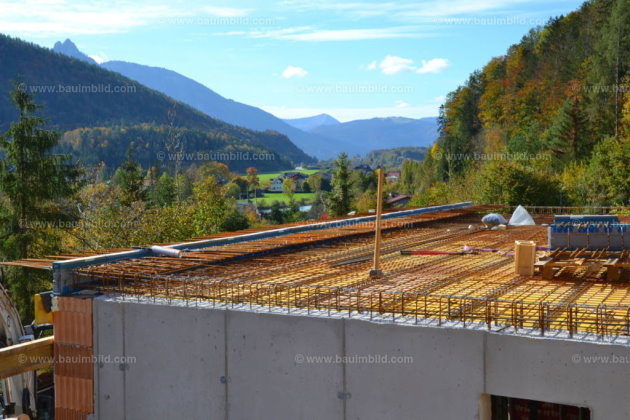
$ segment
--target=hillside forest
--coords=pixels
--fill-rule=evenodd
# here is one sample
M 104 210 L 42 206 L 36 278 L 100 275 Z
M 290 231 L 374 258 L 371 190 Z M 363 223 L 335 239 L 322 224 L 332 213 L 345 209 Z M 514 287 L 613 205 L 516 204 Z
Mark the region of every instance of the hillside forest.
M 423 162 L 409 161 L 403 163 L 400 190 L 414 195 L 413 204 L 421 205 L 470 200 L 480 203 L 503 203 L 515 205 L 611 206 L 628 204 L 630 199 L 630 4 L 627 0 L 595 0 L 587 2 L 578 10 L 566 16 L 552 19 L 546 26 L 532 29 L 503 56 L 492 58 L 484 68 L 471 74 L 466 83 L 448 95 L 440 116 L 440 137 Z

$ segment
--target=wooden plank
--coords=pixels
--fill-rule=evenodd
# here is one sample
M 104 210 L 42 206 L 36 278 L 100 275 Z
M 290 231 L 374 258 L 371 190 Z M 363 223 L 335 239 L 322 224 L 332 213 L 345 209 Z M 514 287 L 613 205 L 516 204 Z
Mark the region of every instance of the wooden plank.
M 46 367 L 53 364 L 53 337 L 48 337 L 0 349 L 0 379 L 6 378 L 30 371 Z
M 541 269 L 542 275 L 545 280 L 549 280 L 553 279 L 553 272 L 554 262 L 552 261 L 547 261 L 542 267 Z
M 607 276 L 607 281 L 614 282 L 619 281 L 620 279 L 621 274 L 621 270 L 619 267 L 615 266 L 609 266 L 608 265 L 606 274 Z
M 32 262 L 20 260 L 21 261 L 14 261 L 0 262 L 0 265 L 9 266 L 23 267 L 27 268 L 42 269 L 48 270 L 52 269 L 52 263 L 36 262 Z

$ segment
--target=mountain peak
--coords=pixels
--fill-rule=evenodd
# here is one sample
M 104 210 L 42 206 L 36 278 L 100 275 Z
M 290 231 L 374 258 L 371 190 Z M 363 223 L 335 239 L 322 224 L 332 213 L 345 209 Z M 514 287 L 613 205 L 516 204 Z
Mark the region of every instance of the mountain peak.
M 71 57 L 93 64 L 98 64 L 95 60 L 83 53 L 79 50 L 75 43 L 73 43 L 68 37 L 63 43 L 58 41 L 54 44 L 53 51 Z
M 294 119 L 285 119 L 284 121 L 293 126 L 297 128 L 305 131 L 309 131 L 317 128 L 322 126 L 333 125 L 337 125 L 341 123 L 338 120 L 326 113 L 321 114 L 309 117 Z
M 55 45 L 59 45 L 64 47 L 67 48 L 72 48 L 78 51 L 76 44 L 74 44 L 69 38 L 65 38 L 67 39 L 62 43 L 59 41 L 57 41 Z
M 340 122 L 336 119 L 330 115 L 326 113 L 322 113 L 313 117 L 312 118 L 316 119 L 322 122 L 326 123 L 321 125 L 328 125 L 339 124 Z

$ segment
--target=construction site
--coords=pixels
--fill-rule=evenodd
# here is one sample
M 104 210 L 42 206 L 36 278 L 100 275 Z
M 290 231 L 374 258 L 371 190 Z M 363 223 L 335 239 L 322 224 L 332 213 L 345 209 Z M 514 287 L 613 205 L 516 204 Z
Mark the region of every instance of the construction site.
M 450 205 L 409 209 L 324 221 L 282 225 L 196 238 L 186 242 L 4 263 L 52 271 L 54 283 L 52 310 L 55 339 L 43 339 L 54 357 L 55 419 L 339 419 L 620 420 L 630 418 L 630 294 L 630 216 L 612 214 L 621 209 L 526 207 L 535 224 L 489 229 L 480 222 L 484 215 L 495 212 L 509 218 L 513 207 L 459 203 Z M 41 367 L 35 364 L 21 363 L 16 374 Z

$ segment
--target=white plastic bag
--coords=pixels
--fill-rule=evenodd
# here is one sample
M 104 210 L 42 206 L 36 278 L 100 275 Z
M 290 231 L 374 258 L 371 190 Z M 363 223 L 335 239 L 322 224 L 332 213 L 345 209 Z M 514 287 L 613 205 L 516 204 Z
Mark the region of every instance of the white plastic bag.
M 495 213 L 491 213 L 486 215 L 480 220 L 486 225 L 492 225 L 494 226 L 502 224 L 506 224 L 507 222 L 503 216 L 499 214 Z
M 515 210 L 510 219 L 508 225 L 515 226 L 525 226 L 536 225 L 533 219 L 526 209 L 520 205 L 515 209 Z

